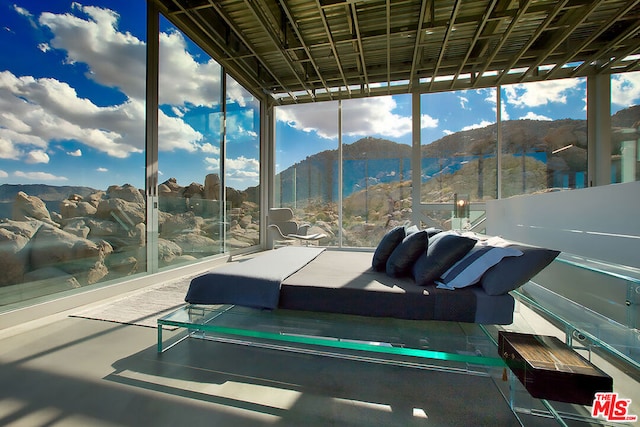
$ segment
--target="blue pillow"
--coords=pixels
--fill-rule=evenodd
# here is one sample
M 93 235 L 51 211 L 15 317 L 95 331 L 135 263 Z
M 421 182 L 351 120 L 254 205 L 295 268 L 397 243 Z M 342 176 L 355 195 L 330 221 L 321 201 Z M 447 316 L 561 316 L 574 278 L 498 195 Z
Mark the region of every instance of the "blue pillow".
M 472 249 L 477 241 L 474 239 L 447 232 L 443 232 L 435 235 L 429 242 L 427 252 L 419 257 L 414 264 L 412 270 L 413 276 L 416 284 L 424 286 L 431 284 Z
M 377 271 L 385 271 L 388 258 L 397 246 L 402 242 L 405 237 L 405 228 L 402 226 L 397 226 L 386 233 L 383 237 L 375 250 L 372 262 L 372 268 Z
M 517 244 L 508 246 L 519 250 L 524 254 L 522 256 L 505 258 L 496 265 L 489 269 L 482 277 L 480 282 L 483 288 L 488 295 L 500 295 L 505 294 L 512 290 L 516 289 L 527 282 L 547 266 L 559 255 L 559 251 L 539 247 Z
M 426 253 L 429 240 L 427 232 L 423 230 L 411 234 L 404 238 L 401 244 L 396 247 L 388 259 L 386 266 L 386 274 L 392 277 L 400 277 L 410 275 L 414 263 L 421 255 Z
M 453 289 L 466 287 L 478 283 L 485 272 L 506 257 L 519 256 L 523 254 L 520 250 L 512 247 L 495 247 L 484 244 L 478 243 L 459 261 L 450 268 L 436 281 L 438 288 Z

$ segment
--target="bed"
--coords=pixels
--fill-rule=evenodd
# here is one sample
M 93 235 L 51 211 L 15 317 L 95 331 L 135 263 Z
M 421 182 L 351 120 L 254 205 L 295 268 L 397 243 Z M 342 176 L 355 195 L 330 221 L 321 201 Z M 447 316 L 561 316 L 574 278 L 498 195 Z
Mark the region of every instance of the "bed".
M 201 305 L 230 304 L 263 309 L 283 309 L 324 312 L 403 319 L 451 321 L 486 324 L 511 324 L 513 319 L 514 299 L 507 291 L 491 296 L 480 283 L 455 290 L 440 289 L 435 282 L 426 285 L 418 284 L 413 277 L 392 277 L 385 272 L 372 269 L 372 252 L 328 250 L 323 248 L 285 247 L 260 254 L 248 260 L 223 266 L 193 279 L 185 299 L 188 303 Z

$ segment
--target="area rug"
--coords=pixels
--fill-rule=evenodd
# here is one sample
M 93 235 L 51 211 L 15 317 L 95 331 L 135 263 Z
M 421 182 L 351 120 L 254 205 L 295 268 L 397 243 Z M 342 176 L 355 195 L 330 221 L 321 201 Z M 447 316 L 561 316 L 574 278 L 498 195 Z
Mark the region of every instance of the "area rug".
M 184 300 L 190 281 L 195 275 L 176 279 L 160 284 L 147 287 L 120 299 L 74 313 L 70 317 L 83 318 L 156 328 L 157 324 L 157 319 L 166 315 L 186 304 Z M 167 329 L 176 329 L 171 327 L 163 327 Z

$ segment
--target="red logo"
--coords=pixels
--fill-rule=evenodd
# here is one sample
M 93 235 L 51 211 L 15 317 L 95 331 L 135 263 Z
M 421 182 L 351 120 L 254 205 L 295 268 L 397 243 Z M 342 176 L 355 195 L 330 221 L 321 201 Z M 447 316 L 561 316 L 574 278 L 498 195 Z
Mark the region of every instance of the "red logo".
M 606 393 L 596 393 L 593 403 L 592 410 L 592 417 L 595 418 L 601 416 L 608 421 L 615 422 L 634 422 L 638 420 L 638 416 L 629 414 L 628 412 L 631 399 L 618 398 L 618 393 L 612 392 L 608 392 Z

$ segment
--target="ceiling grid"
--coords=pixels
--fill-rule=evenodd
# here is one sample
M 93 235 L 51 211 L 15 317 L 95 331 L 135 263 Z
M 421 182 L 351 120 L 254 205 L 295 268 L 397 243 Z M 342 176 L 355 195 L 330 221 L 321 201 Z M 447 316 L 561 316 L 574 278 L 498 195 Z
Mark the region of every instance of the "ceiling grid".
M 223 65 L 249 90 L 271 96 L 276 103 L 285 104 L 377 95 L 479 88 L 506 84 L 636 70 L 640 67 L 640 0 L 331 0 L 154 0 L 165 16 Z

